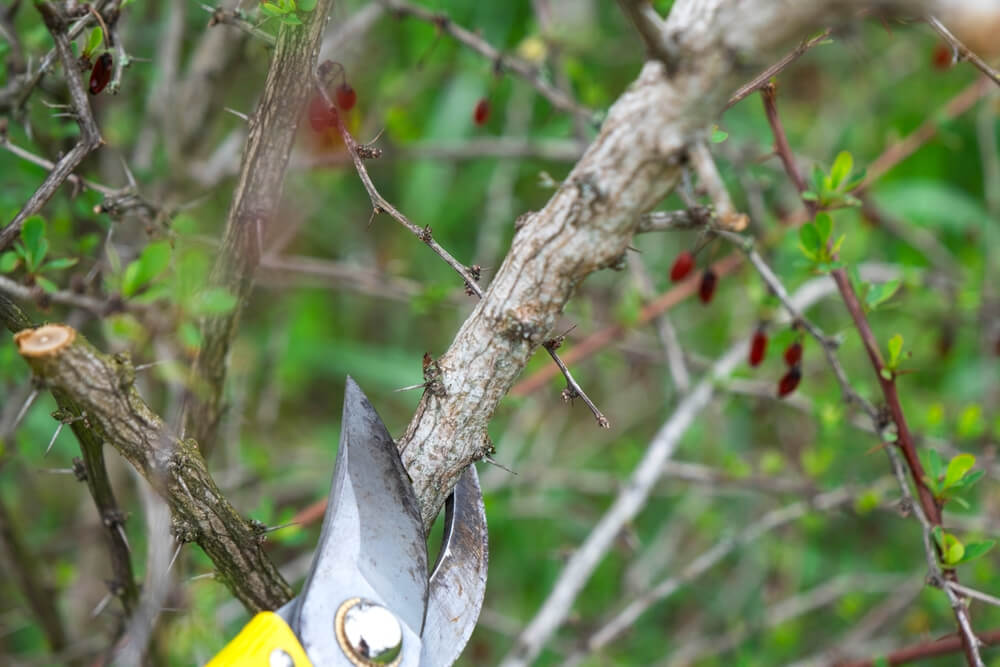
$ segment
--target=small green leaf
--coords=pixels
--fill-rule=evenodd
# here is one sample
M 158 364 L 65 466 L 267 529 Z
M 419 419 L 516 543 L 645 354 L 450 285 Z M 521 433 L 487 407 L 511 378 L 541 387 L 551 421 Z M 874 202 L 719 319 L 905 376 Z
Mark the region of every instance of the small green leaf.
M 178 336 L 182 343 L 189 348 L 199 348 L 201 344 L 201 336 L 197 327 L 190 322 L 183 322 L 178 329 Z
M 821 212 L 816 215 L 814 222 L 816 229 L 819 234 L 820 241 L 824 246 L 830 238 L 832 233 L 833 223 L 831 216 L 827 213 Z
M 901 280 L 896 279 L 877 285 L 872 285 L 868 292 L 866 293 L 865 298 L 866 305 L 869 310 L 874 310 L 880 305 L 892 297 L 898 290 L 901 284 Z
M 717 126 L 713 126 L 711 137 L 710 139 L 712 143 L 721 143 L 725 141 L 728 137 L 728 133 L 722 130 Z
M 261 6 L 261 10 L 266 14 L 277 17 L 278 16 L 282 16 L 285 12 L 282 8 L 272 3 L 264 2 Z
M 21 231 L 21 238 L 26 252 L 25 260 L 31 271 L 41 264 L 47 251 L 47 242 L 45 238 L 46 230 L 46 222 L 41 216 L 33 215 L 24 221 Z
M 925 449 L 920 452 L 919 457 L 928 475 L 936 481 L 940 478 L 943 472 L 943 462 L 938 452 L 934 449 Z
M 814 191 L 810 190 L 805 190 L 801 195 L 801 199 L 809 201 L 818 201 L 819 197 Z
M 148 284 L 165 270 L 169 264 L 172 249 L 167 241 L 161 241 L 147 245 L 143 250 L 139 258 L 129 264 L 125 271 L 122 284 L 122 294 L 127 297 L 132 296 Z
M 892 381 L 894 377 L 892 371 L 887 368 L 882 368 L 879 372 L 881 377 L 888 382 Z
M 18 255 L 11 250 L 0 255 L 0 273 L 9 273 L 15 269 L 19 261 Z
M 51 260 L 42 267 L 42 270 L 63 270 L 72 267 L 78 262 L 78 258 L 62 258 Z
M 38 285 L 42 287 L 43 290 L 49 293 L 54 293 L 58 291 L 58 287 L 55 283 L 48 279 L 42 276 L 35 276 L 35 279 Z
M 232 310 L 236 305 L 237 301 L 236 297 L 223 288 L 216 287 L 207 289 L 197 295 L 190 305 L 190 310 L 192 314 L 200 316 L 205 315 L 219 315 L 224 314 Z
M 823 192 L 823 184 L 826 179 L 826 175 L 822 167 L 817 164 L 813 166 L 811 174 L 814 187 L 812 189 L 818 193 Z
M 974 466 L 976 460 L 974 456 L 970 454 L 959 454 L 951 459 L 946 470 L 943 486 L 946 489 L 953 486 L 957 482 Z
M 301 25 L 302 21 L 294 14 L 290 13 L 280 17 L 283 24 L 290 25 Z
M 821 240 L 818 231 L 815 225 L 808 223 L 801 226 L 799 232 L 799 239 L 802 247 L 810 257 L 815 257 L 819 252 Z
M 962 498 L 956 496 L 952 496 L 947 499 L 950 501 L 956 503 L 964 509 L 966 510 L 970 509 L 969 503 Z
M 88 56 L 96 52 L 100 47 L 103 40 L 103 30 L 99 25 L 90 32 L 86 46 L 83 53 Z
M 996 540 L 985 540 L 987 541 L 973 542 L 965 545 L 964 554 L 959 562 L 965 563 L 981 557 L 990 551 L 996 544 Z
M 969 472 L 950 487 L 954 490 L 963 490 L 972 488 L 985 474 L 985 471 L 981 470 Z
M 935 525 L 932 529 L 932 535 L 934 538 L 935 542 L 939 548 L 944 549 L 944 533 L 942 527 L 939 525 Z
M 888 341 L 889 359 L 888 366 L 891 368 L 896 368 L 900 360 L 903 344 L 903 337 L 899 334 L 897 334 Z
M 830 175 L 830 181 L 831 189 L 835 190 L 839 189 L 841 185 L 847 178 L 853 168 L 853 157 L 848 151 L 842 151 L 837 156 L 831 168 Z
M 961 562 L 965 552 L 965 547 L 955 536 L 949 533 L 944 533 L 944 540 L 945 546 L 943 550 L 944 560 L 945 564 L 953 565 Z

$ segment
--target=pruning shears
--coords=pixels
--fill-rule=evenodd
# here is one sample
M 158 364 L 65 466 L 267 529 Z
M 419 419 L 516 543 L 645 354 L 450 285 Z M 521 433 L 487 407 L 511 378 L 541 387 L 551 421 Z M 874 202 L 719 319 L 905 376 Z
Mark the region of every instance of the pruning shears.
M 488 556 L 485 511 L 475 467 L 467 468 L 447 502 L 443 543 L 433 571 L 429 575 L 426 540 L 414 492 L 391 435 L 359 386 L 348 376 L 346 385 L 340 442 L 328 505 L 312 566 L 300 593 L 276 612 L 259 612 L 207 666 L 295 667 L 448 666 L 458 658 L 476 624 L 484 597 Z

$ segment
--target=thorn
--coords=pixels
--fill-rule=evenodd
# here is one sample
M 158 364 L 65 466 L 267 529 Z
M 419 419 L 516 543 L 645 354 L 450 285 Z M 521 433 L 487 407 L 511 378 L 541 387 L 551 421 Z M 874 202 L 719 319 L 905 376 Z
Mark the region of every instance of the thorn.
M 500 463 L 488 455 L 484 455 L 482 460 L 503 470 L 513 475 L 518 475 L 518 473 Z
M 246 122 L 249 122 L 249 118 L 248 115 L 234 109 L 228 107 L 224 107 L 224 110 L 236 116 Z
M 173 360 L 166 359 L 168 360 L 161 360 L 135 366 L 134 369 L 136 371 L 140 371 L 148 369 L 157 366 L 167 364 L 172 362 Z
M 37 397 L 39 392 L 37 388 L 31 390 L 31 392 L 26 399 L 20 410 L 15 418 L 11 428 L 12 432 L 16 428 L 34 401 Z
M 57 427 L 42 457 L 47 457 L 63 427 L 64 423 L 60 422 Z
M 110 601 L 112 597 L 112 593 L 108 592 L 101 600 L 94 609 L 91 613 L 91 618 L 96 618 L 106 608 Z
M 165 574 L 169 574 L 169 573 L 173 566 L 181 550 L 183 543 L 178 543 L 177 547 L 167 567 Z
M 128 166 L 123 156 L 119 153 L 119 157 L 124 171 L 131 188 L 135 191 L 137 188 L 137 183 L 135 179 L 134 175 Z
M 284 528 L 292 526 L 297 526 L 301 522 L 295 521 L 291 521 L 283 524 L 265 528 L 262 532 L 264 533 L 275 532 Z
M 428 385 L 428 382 L 423 382 L 425 383 L 416 384 L 403 387 L 393 390 L 395 393 L 417 389 L 424 388 Z
M 191 577 L 186 581 L 191 582 L 208 578 L 215 578 L 215 572 L 214 572 L 205 573 Z
M 116 525 L 118 532 L 124 543 L 127 551 L 131 554 L 132 551 L 126 534 L 121 523 L 117 523 Z

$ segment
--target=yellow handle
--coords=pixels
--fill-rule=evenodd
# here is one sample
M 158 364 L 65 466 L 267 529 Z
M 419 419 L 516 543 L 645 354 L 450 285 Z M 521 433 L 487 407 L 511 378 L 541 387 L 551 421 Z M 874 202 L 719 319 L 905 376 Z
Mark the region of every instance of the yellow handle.
M 229 667 L 245 665 L 249 667 L 267 667 L 274 664 L 287 664 L 296 667 L 313 667 L 294 633 L 284 620 L 278 614 L 271 612 L 261 612 L 256 615 L 229 644 L 208 663 L 205 667 Z M 276 651 L 283 651 L 292 659 L 292 663 L 271 662 L 271 654 Z

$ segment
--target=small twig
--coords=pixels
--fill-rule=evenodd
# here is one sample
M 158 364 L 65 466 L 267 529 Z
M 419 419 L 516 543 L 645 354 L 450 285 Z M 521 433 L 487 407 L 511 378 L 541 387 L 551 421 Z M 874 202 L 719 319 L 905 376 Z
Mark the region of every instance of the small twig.
M 567 387 L 563 392 L 563 399 L 569 401 L 576 397 L 580 397 L 591 411 L 600 427 L 606 429 L 610 429 L 610 422 L 597 407 L 575 380 L 566 365 L 556 352 L 561 342 L 560 338 L 546 340 L 543 345 L 562 373 L 567 383 Z
M 958 593 L 987 603 L 991 605 L 1000 607 L 1000 598 L 994 596 L 962 585 L 956 582 L 946 581 L 944 585 Z
M 816 36 L 802 42 L 792 51 L 749 82 L 740 87 L 730 98 L 723 110 L 728 109 L 757 90 L 768 84 L 771 78 L 775 76 L 813 47 L 826 41 L 831 31 L 827 29 Z
M 665 22 L 648 0 L 619 0 L 619 5 L 635 27 L 650 56 L 664 63 L 670 69 L 676 59 L 665 36 Z
M 972 64 L 996 84 L 1000 86 L 1000 73 L 979 56 L 970 49 L 949 30 L 940 20 L 930 14 L 926 20 L 929 25 L 951 46 L 958 56 L 958 58 L 967 60 Z
M 250 35 L 263 41 L 268 45 L 273 47 L 276 43 L 276 38 L 272 35 L 260 29 L 247 20 L 239 10 L 229 10 L 222 7 L 212 7 L 205 4 L 200 4 L 203 10 L 212 14 L 209 24 L 210 27 L 219 24 L 224 24 L 236 27 Z

